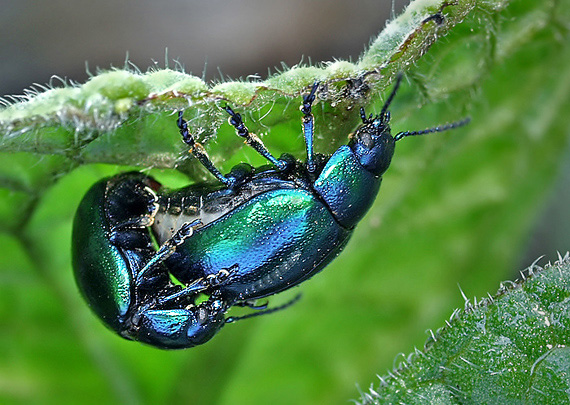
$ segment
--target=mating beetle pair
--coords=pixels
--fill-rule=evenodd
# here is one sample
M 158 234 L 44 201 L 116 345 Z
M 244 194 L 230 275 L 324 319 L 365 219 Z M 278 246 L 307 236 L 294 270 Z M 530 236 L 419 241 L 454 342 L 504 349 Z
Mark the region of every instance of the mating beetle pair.
M 270 161 L 271 165 L 257 168 L 241 163 L 225 175 L 216 169 L 201 145 L 195 141 L 180 113 L 177 122 L 184 142 L 190 146 L 192 154 L 217 178 L 217 182 L 199 183 L 174 191 L 168 191 L 152 178 L 138 172 L 122 174 L 96 182 L 83 199 L 75 217 L 73 235 L 73 265 L 77 282 L 87 302 L 107 326 L 126 338 L 143 342 L 162 348 L 187 348 L 204 343 L 213 337 L 223 325 L 239 318 L 224 316 L 232 306 L 247 306 L 260 311 L 241 318 L 274 312 L 290 304 L 271 309 L 253 306 L 255 300 L 286 290 L 313 276 L 334 259 L 347 243 L 355 227 L 369 209 L 377 195 L 383 174 L 389 167 L 397 141 L 407 136 L 438 132 L 463 125 L 464 121 L 424 130 L 391 135 L 389 106 L 401 81 L 400 76 L 379 115 L 367 117 L 361 108 L 362 124 L 345 144 L 330 156 L 315 154 L 313 150 L 313 118 L 311 108 L 316 96 L 318 83 L 303 97 L 302 112 L 307 158 L 303 163 L 287 153 L 276 159 L 255 135 L 250 133 L 239 115 L 226 106 L 230 122 L 249 145 Z

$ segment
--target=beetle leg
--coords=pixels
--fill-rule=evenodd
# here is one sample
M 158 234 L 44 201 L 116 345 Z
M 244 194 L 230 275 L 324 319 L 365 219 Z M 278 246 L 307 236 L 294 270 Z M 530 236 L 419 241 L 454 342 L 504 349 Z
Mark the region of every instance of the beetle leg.
M 210 290 L 213 288 L 230 283 L 232 280 L 232 276 L 236 274 L 238 270 L 238 265 L 235 265 L 228 269 L 222 269 L 216 274 L 201 278 L 193 282 L 181 290 L 167 296 L 158 299 L 157 304 L 162 305 L 173 300 L 186 297 Z
M 287 302 L 282 305 L 257 312 L 249 314 L 242 316 L 234 317 L 230 317 L 226 318 L 225 323 L 232 323 L 241 320 L 259 316 L 270 314 L 275 312 L 280 311 L 289 307 L 295 303 L 301 298 L 301 294 L 297 294 L 294 298 Z
M 300 109 L 303 114 L 303 131 L 305 140 L 307 155 L 307 170 L 311 173 L 315 171 L 314 154 L 314 148 L 313 144 L 314 136 L 314 118 L 312 114 L 312 104 L 315 100 L 315 96 L 319 83 L 320 82 L 315 82 L 313 85 L 309 94 L 303 96 L 303 103 Z
M 195 281 L 189 285 L 178 291 L 169 295 L 163 297 L 159 297 L 156 301 L 156 305 L 163 305 L 171 301 L 181 298 L 185 298 L 189 296 L 204 292 L 212 286 L 209 283 L 204 277 Z
M 136 285 L 142 285 L 152 272 L 163 262 L 174 253 L 176 247 L 183 243 L 185 240 L 193 234 L 194 228 L 202 224 L 200 220 L 196 220 L 190 223 L 185 223 L 174 233 L 172 237 L 165 242 L 156 253 L 142 269 L 138 274 L 136 280 Z
M 190 148 L 190 152 L 199 160 L 201 164 L 221 182 L 230 188 L 233 184 L 232 179 L 225 177 L 214 165 L 207 154 L 203 146 L 198 141 L 197 143 L 188 128 L 187 121 L 183 119 L 183 111 L 179 111 L 177 122 L 183 140 Z
M 256 310 L 265 310 L 268 306 L 268 301 L 266 300 L 263 304 L 259 305 L 255 305 L 256 300 L 244 300 L 246 301 L 241 301 L 234 304 L 235 306 L 246 307 Z
M 240 114 L 233 111 L 227 104 L 224 108 L 226 112 L 230 115 L 229 122 L 236 129 L 237 135 L 244 138 L 246 143 L 254 149 L 260 154 L 281 170 L 285 170 L 287 167 L 287 162 L 281 159 L 276 159 L 268 150 L 260 139 L 256 135 L 249 132 L 242 119 Z

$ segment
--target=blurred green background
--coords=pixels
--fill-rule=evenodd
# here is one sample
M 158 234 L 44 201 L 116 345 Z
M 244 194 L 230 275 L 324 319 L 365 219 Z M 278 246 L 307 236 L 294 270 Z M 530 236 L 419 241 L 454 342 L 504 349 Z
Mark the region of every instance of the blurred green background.
M 497 16 L 474 15 L 433 46 L 429 53 L 409 72 L 392 110 L 394 130 L 419 129 L 471 115 L 473 124 L 452 134 L 404 141 L 400 145 L 376 203 L 341 256 L 327 270 L 298 288 L 270 301 L 277 305 L 302 290 L 304 298 L 291 309 L 278 314 L 229 326 L 205 346 L 185 351 L 164 352 L 123 340 L 104 329 L 80 298 L 71 273 L 69 254 L 72 215 L 83 193 L 100 177 L 121 171 L 120 167 L 105 165 L 82 166 L 63 177 L 29 209 L 25 227 L 18 227 L 18 201 L 25 198 L 9 186 L 10 173 L 25 173 L 32 188 L 45 173 L 47 156 L 19 155 L 2 169 L 0 196 L 0 328 L 0 403 L 108 403 L 285 404 L 341 403 L 358 396 L 356 384 L 365 388 L 392 365 L 397 353 L 407 353 L 422 345 L 428 328 L 436 328 L 463 302 L 457 284 L 470 296 L 483 296 L 543 254 L 550 260 L 570 247 L 570 219 L 567 208 L 570 201 L 569 102 L 568 2 L 543 2 L 540 6 L 529 0 L 519 0 Z M 0 30 L 4 45 L 0 50 L 1 94 L 18 94 L 32 82 L 45 83 L 54 75 L 82 82 L 86 80 L 84 60 L 95 73 L 96 67 L 123 66 L 127 50 L 131 61 L 143 70 L 155 60 L 163 67 L 164 49 L 190 71 L 209 80 L 219 79 L 221 73 L 234 77 L 260 74 L 283 61 L 291 66 L 301 60 L 326 61 L 336 57 L 356 59 L 367 43 L 406 2 L 376 1 L 288 1 L 192 2 L 171 0 L 159 2 L 32 2 L 28 0 L 3 3 Z M 275 131 L 265 141 L 274 150 L 285 143 Z M 555 22 L 547 13 L 555 3 L 564 11 Z M 442 88 L 451 96 L 437 98 Z M 224 148 L 213 141 L 208 148 Z M 165 182 L 172 175 L 161 171 Z M 326 149 L 326 139 L 317 142 Z

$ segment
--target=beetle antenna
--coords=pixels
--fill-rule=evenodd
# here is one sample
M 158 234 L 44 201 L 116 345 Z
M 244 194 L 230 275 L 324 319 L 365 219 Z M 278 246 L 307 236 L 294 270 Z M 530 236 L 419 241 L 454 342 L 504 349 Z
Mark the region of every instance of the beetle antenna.
M 404 131 L 399 133 L 394 136 L 395 141 L 401 140 L 403 138 L 409 136 L 414 136 L 427 134 L 437 132 L 442 132 L 451 129 L 457 128 L 465 125 L 469 123 L 471 119 L 469 118 L 462 119 L 463 120 L 447 124 L 442 126 L 438 126 L 418 131 Z
M 387 111 L 397 92 L 403 77 L 403 76 L 402 72 L 398 73 L 396 78 L 396 82 L 393 89 L 385 103 L 379 115 L 380 119 L 384 118 Z
M 233 323 L 237 321 L 255 317 L 270 314 L 275 312 L 280 311 L 289 307 L 295 303 L 301 298 L 302 294 L 297 294 L 294 298 L 282 305 L 272 308 L 242 316 L 236 317 L 230 317 L 226 318 L 225 323 Z

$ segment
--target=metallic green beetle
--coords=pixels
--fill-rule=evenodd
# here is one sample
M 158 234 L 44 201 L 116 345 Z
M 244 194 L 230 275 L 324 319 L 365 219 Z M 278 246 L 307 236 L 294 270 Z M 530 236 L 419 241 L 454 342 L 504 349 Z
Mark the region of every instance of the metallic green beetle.
M 355 227 L 375 200 L 384 173 L 389 167 L 397 141 L 407 136 L 438 132 L 464 125 L 467 120 L 421 131 L 408 131 L 392 136 L 389 125 L 390 115 L 388 108 L 400 84 L 401 76 L 378 116 L 367 116 L 361 108 L 362 124 L 346 144 L 330 156 L 313 153 L 313 119 L 311 108 L 316 96 L 318 84 L 302 100 L 303 125 L 308 157 L 304 163 L 287 154 L 275 159 L 257 137 L 249 132 L 238 113 L 227 107 L 231 123 L 248 144 L 269 160 L 270 166 L 254 168 L 244 163 L 234 167 L 228 175 L 222 175 L 210 161 L 202 146 L 195 141 L 180 113 L 178 123 L 183 140 L 191 147 L 191 151 L 219 181 L 194 184 L 176 191 L 166 191 L 153 179 L 140 173 L 128 173 L 100 181 L 91 188 L 81 203 L 75 218 L 73 238 L 73 261 L 77 282 L 89 305 L 104 322 L 123 337 L 144 342 L 162 348 L 184 348 L 204 343 L 213 337 L 223 325 L 239 318 L 225 317 L 225 313 L 234 305 L 252 306 L 255 300 L 286 290 L 313 276 L 334 259 L 347 243 Z M 251 314 L 247 317 L 274 312 L 279 307 Z M 171 282 L 171 274 L 185 286 Z M 208 297 L 204 302 L 197 299 L 202 293 Z M 161 247 L 157 250 L 152 244 L 154 238 Z

